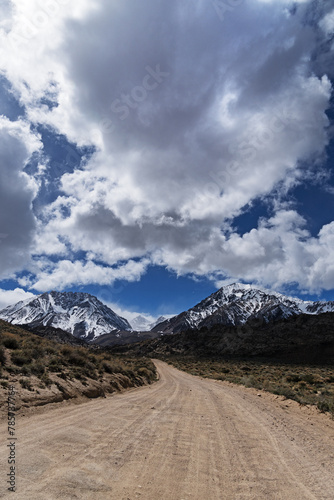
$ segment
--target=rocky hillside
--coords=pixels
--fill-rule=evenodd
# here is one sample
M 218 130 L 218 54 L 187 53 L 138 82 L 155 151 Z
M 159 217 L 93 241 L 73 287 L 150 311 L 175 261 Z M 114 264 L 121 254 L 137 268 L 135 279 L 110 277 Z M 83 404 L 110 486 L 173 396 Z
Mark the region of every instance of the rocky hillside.
M 304 313 L 312 315 L 334 311 L 334 302 L 319 302 L 305 301 L 277 293 L 259 289 L 251 285 L 236 283 L 223 287 L 190 309 L 157 325 L 152 331 L 168 334 L 180 332 L 189 329 L 198 329 L 204 327 L 210 327 L 217 324 L 224 325 L 242 325 L 253 319 L 269 322 L 287 318 Z
M 131 330 L 131 326 L 126 319 L 122 318 L 95 297 L 86 293 L 58 292 L 52 291 L 24 301 L 21 301 L 0 311 L 0 318 L 13 324 L 20 325 L 26 324 L 31 326 L 32 328 L 44 326 L 49 326 L 61 329 L 72 334 L 73 336 L 87 340 L 92 340 L 101 335 L 114 332 Z
M 172 335 L 166 335 L 160 338 L 132 345 L 115 347 L 113 352 L 123 352 L 154 357 L 165 357 L 178 355 L 208 358 L 231 357 L 249 357 L 265 356 L 281 358 L 291 362 L 317 362 L 334 364 L 334 313 L 324 313 L 315 316 L 304 314 L 297 315 L 286 319 L 282 319 L 274 323 L 267 323 L 263 320 L 253 319 L 243 325 L 238 326 L 224 325 L 216 325 L 210 328 L 203 327 L 199 330 L 189 330 L 185 332 Z

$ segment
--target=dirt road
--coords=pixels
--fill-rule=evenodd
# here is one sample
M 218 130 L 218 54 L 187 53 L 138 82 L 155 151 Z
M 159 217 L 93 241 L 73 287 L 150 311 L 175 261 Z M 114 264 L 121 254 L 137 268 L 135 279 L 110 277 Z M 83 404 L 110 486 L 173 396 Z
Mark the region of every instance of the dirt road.
M 260 397 L 255 390 L 190 376 L 157 360 L 160 379 L 156 384 L 104 399 L 94 400 L 75 406 L 64 406 L 32 416 L 19 418 L 17 430 L 17 493 L 6 492 L 7 456 L 6 445 L 0 446 L 0 498 L 31 500 L 75 499 L 114 500 L 204 500 L 247 500 L 252 499 L 283 500 L 334 499 L 334 422 L 310 409 L 300 409 L 296 404 L 262 392 Z M 0 425 L 1 436 L 6 436 L 6 427 Z

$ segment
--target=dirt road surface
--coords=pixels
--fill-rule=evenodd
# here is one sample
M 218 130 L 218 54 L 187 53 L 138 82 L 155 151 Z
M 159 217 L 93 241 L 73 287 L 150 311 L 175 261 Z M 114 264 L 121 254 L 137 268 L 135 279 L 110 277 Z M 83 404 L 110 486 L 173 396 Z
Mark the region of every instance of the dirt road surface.
M 161 378 L 156 384 L 106 398 L 89 401 L 83 404 L 62 406 L 42 413 L 18 418 L 17 431 L 17 493 L 9 493 L 5 484 L 8 471 L 6 442 L 7 430 L 3 423 L 0 428 L 2 438 L 0 450 L 0 498 L 23 500 L 86 499 L 107 500 L 251 500 L 316 500 L 334 498 L 334 421 L 310 408 L 300 408 L 298 404 L 273 395 L 217 381 L 198 378 L 179 371 L 160 361 L 155 361 Z

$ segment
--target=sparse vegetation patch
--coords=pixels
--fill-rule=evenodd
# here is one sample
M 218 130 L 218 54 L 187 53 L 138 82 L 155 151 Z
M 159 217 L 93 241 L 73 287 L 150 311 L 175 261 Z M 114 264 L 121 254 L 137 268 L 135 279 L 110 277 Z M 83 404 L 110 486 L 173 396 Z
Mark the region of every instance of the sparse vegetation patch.
M 111 354 L 102 348 L 92 347 L 94 348 L 60 344 L 44 338 L 0 320 L 0 398 L 2 391 L 4 396 L 9 379 L 17 378 L 21 388 L 42 397 L 43 390 L 58 392 L 60 398 L 66 399 L 80 395 L 80 386 L 82 394 L 94 397 L 125 388 L 138 386 L 156 381 L 156 370 L 154 364 L 148 359 L 142 359 L 126 358 Z

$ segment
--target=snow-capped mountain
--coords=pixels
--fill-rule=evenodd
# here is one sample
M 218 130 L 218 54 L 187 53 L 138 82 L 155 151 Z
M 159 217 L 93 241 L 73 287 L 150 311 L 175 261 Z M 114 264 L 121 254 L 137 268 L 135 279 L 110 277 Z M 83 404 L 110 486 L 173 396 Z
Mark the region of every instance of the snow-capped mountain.
M 303 313 L 316 315 L 325 312 L 334 312 L 334 302 L 320 302 L 304 301 L 300 299 L 289 297 L 279 293 L 257 288 L 255 286 L 236 283 L 223 287 L 211 295 L 189 310 L 182 313 L 159 324 L 152 330 L 166 334 L 179 332 L 188 329 L 196 329 L 206 326 L 211 326 L 215 324 L 234 325 L 239 325 L 243 324 L 250 319 L 258 318 L 266 322 L 285 318 Z
M 153 329 L 156 325 L 165 321 L 167 317 L 161 316 L 157 319 L 157 320 L 153 322 L 141 315 L 139 315 L 130 321 L 132 329 L 135 331 L 149 331 Z
M 325 312 L 334 312 L 334 302 L 319 302 L 305 301 L 251 286 L 237 283 L 225 286 L 202 301 L 191 309 L 171 318 L 160 317 L 156 322 L 152 323 L 144 316 L 139 315 L 131 321 L 131 325 L 127 320 L 119 316 L 95 297 L 87 293 L 55 292 L 46 293 L 17 303 L 0 311 L 0 319 L 19 325 L 27 324 L 33 327 L 49 326 L 61 329 L 79 338 L 91 341 L 103 335 L 109 334 L 109 344 L 138 341 L 138 337 L 129 337 L 130 332 L 151 332 L 150 335 L 157 336 L 174 333 L 189 329 L 197 329 L 205 326 L 210 327 L 216 324 L 229 325 L 241 325 L 252 319 L 259 319 L 265 322 L 286 318 L 303 313 L 315 315 Z
M 0 311 L 0 318 L 8 322 L 19 325 L 26 324 L 33 326 L 51 326 L 71 333 L 76 337 L 92 340 L 97 337 L 104 334 L 124 330 L 131 330 L 131 326 L 126 319 L 122 318 L 92 295 L 86 293 L 58 292 L 53 291 L 17 303 Z

